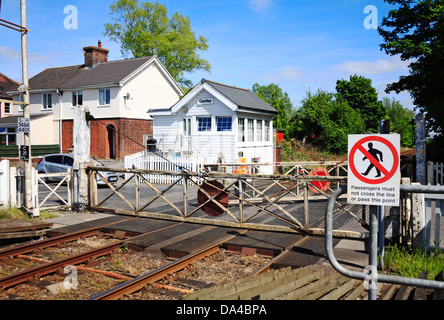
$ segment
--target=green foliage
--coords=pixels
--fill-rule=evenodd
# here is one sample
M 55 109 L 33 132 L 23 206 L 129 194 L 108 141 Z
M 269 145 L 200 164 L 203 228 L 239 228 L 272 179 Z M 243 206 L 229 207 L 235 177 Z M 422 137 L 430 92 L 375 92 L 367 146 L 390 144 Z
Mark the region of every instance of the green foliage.
M 381 101 L 378 100 L 378 96 L 376 90 L 372 85 L 371 79 L 366 78 L 362 76 L 354 75 L 350 77 L 350 81 L 344 80 L 338 80 L 336 86 L 337 95 L 338 100 L 346 101 L 350 107 L 359 112 L 364 121 L 365 129 L 366 132 L 379 132 L 379 121 L 385 117 L 385 108 Z
M 326 148 L 328 152 L 335 153 L 342 153 L 347 150 L 348 138 L 348 134 L 356 134 L 363 133 L 364 122 L 358 111 L 350 107 L 346 101 L 335 99 L 335 95 L 324 91 L 318 90 L 317 94 L 307 93 L 307 97 L 303 99 L 301 108 L 293 115 L 292 121 L 294 128 L 294 136 L 298 139 Z
M 252 92 L 260 98 L 265 101 L 277 110 L 278 112 L 277 116 L 274 117 L 274 127 L 277 129 L 284 130 L 284 137 L 289 139 L 291 132 L 290 120 L 293 112 L 293 106 L 287 93 L 282 90 L 278 85 L 272 83 L 266 86 L 260 86 L 259 84 L 255 83 L 252 88 Z
M 407 76 L 401 76 L 398 82 L 387 85 L 386 92 L 394 91 L 398 93 L 408 91 L 411 95 L 418 109 L 425 114 L 429 128 L 437 133 L 443 133 L 444 123 L 444 79 L 444 0 L 420 0 L 416 1 L 406 0 L 384 0 L 390 4 L 396 5 L 396 9 L 391 10 L 387 17 L 382 18 L 382 26 L 377 30 L 384 40 L 380 48 L 390 55 L 400 55 L 401 59 L 411 61 L 409 68 L 411 73 Z
M 391 99 L 384 97 L 382 102 L 386 109 L 390 122 L 390 132 L 395 132 L 400 134 L 401 144 L 402 147 L 415 147 L 415 132 L 414 121 L 415 115 L 414 111 L 408 109 L 403 107 L 401 103 L 393 98 Z
M 390 246 L 385 250 L 384 259 L 384 271 L 397 275 L 406 277 L 417 278 L 419 274 L 425 271 L 429 271 L 428 278 L 431 280 L 435 279 L 439 272 L 444 269 L 444 255 L 438 251 L 429 253 L 424 250 L 414 249 L 416 250 L 409 250 L 404 247 L 397 248 L 399 247 L 396 245 Z
M 209 63 L 198 55 L 198 51 L 206 51 L 209 47 L 204 37 L 195 35 L 191 28 L 191 23 L 189 18 L 176 13 L 169 19 L 167 8 L 157 2 L 140 2 L 136 0 L 119 0 L 110 5 L 110 13 L 113 23 L 105 23 L 105 34 L 113 41 L 120 42 L 122 55 L 130 55 L 136 58 L 146 56 L 157 55 L 170 73 L 179 83 L 187 87 L 192 87 L 191 81 L 184 78 L 185 72 L 190 72 L 201 69 L 208 71 L 212 68 Z
M 19 208 L 11 207 L 9 207 L 7 208 L 0 209 L 0 219 L 9 220 L 13 219 L 14 220 L 28 220 L 32 218 L 25 212 Z M 42 211 L 41 210 L 40 215 L 37 219 L 42 220 L 54 218 L 59 216 L 59 215 L 52 213 L 48 211 Z
M 28 214 L 25 213 L 25 212 L 18 208 L 3 208 L 5 209 L 0 209 L 0 220 L 2 219 L 9 220 L 7 219 L 21 220 L 25 220 L 30 218 Z

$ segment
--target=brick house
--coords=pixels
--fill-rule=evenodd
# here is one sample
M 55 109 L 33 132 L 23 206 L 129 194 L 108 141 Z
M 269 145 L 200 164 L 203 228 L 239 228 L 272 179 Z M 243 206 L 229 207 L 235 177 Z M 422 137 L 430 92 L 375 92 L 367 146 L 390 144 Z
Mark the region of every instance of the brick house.
M 5 100 L 12 100 L 12 96 L 7 92 L 16 89 L 19 85 L 19 83 L 3 74 L 4 73 L 0 73 L 0 99 Z M 2 118 L 11 115 L 12 110 L 11 105 L 10 103 L 0 101 L 0 118 Z
M 30 114 L 52 114 L 52 126 L 40 129 L 48 136 L 44 144 L 59 144 L 61 152 L 69 152 L 73 145 L 73 110 L 80 105 L 87 107 L 94 119 L 90 121 L 91 131 L 91 156 L 99 158 L 122 158 L 126 155 L 143 150 L 143 135 L 152 135 L 152 120 L 145 110 L 169 107 L 178 101 L 183 91 L 156 56 L 114 61 L 108 61 L 108 55 L 109 49 L 102 48 L 100 40 L 97 46 L 84 47 L 84 64 L 64 67 L 46 69 L 33 77 L 29 80 L 30 90 Z M 19 105 L 14 105 L 12 115 L 20 115 L 22 112 Z M 19 92 L 11 92 L 15 100 L 20 100 Z M 33 142 L 33 134 L 31 130 L 31 144 L 39 144 L 38 140 Z

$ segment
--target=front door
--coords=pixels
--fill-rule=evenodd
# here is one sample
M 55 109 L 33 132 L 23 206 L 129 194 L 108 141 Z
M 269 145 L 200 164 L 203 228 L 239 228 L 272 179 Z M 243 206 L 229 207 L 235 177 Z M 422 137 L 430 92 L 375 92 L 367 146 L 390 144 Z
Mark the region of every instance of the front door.
M 107 128 L 108 137 L 109 153 L 109 158 L 114 159 L 115 159 L 116 155 L 116 140 L 115 127 L 112 125 L 108 125 Z

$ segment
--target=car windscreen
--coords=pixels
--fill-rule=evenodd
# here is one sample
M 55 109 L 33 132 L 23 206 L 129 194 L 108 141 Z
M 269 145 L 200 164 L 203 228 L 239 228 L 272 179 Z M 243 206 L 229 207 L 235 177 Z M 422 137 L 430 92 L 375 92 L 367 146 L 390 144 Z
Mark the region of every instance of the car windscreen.
M 49 156 L 45 158 L 45 162 L 49 162 L 53 163 L 62 164 L 63 158 L 64 157 L 60 155 L 57 155 L 53 156 Z

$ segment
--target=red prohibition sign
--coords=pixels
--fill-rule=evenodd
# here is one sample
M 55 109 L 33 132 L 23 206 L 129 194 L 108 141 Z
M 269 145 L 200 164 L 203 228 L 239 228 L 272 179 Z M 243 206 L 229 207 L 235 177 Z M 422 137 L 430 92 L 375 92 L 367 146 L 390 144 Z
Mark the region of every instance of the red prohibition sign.
M 349 160 L 350 168 L 353 173 L 360 181 L 371 184 L 378 184 L 383 183 L 387 181 L 394 176 L 398 168 L 399 164 L 399 158 L 397 150 L 391 142 L 384 138 L 379 136 L 370 136 L 362 139 L 357 142 L 352 148 L 349 155 Z M 390 150 L 392 154 L 393 158 L 393 165 L 390 171 L 383 167 L 378 160 L 373 157 L 363 146 L 364 143 L 374 141 L 380 142 L 387 146 Z M 372 164 L 380 170 L 384 177 L 377 179 L 369 179 L 365 177 L 357 171 L 354 162 L 354 156 L 357 150 L 361 151 L 368 160 L 370 160 Z

